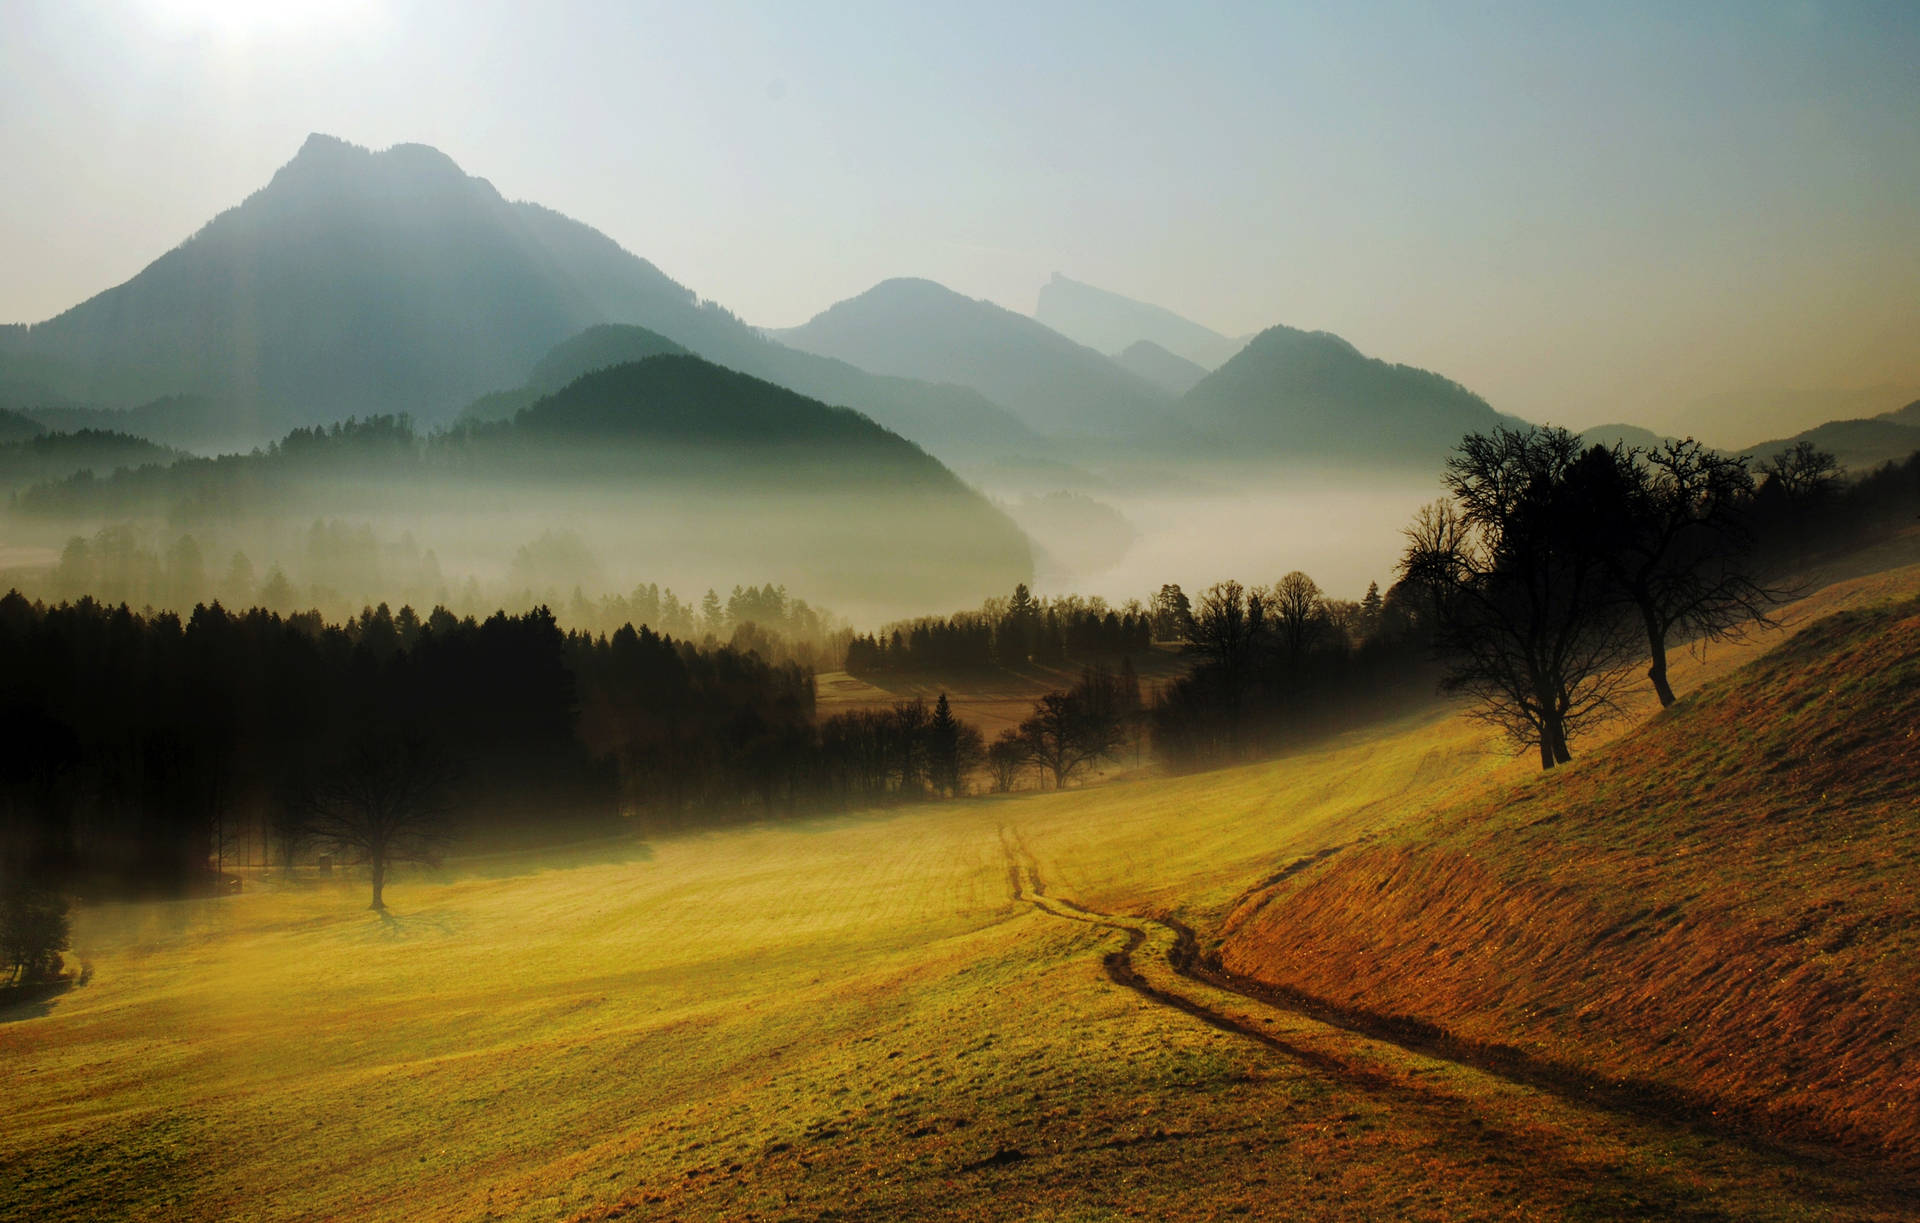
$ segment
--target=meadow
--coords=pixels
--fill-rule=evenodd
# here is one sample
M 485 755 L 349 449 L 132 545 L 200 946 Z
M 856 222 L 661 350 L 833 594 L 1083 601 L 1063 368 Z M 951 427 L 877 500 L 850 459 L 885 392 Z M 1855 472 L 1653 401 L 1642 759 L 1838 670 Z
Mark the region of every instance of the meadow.
M 1822 1150 L 1755 1145 L 1711 1127 L 1640 1114 L 1398 1046 L 1177 976 L 1165 959 L 1179 925 L 1213 931 L 1249 891 L 1324 850 L 1395 833 L 1434 808 L 1497 795 L 1533 772 L 1456 709 L 1443 707 L 1262 763 L 1216 772 L 576 847 L 564 854 L 459 858 L 390 882 L 387 915 L 365 911 L 365 881 L 352 873 L 253 876 L 234 897 L 92 906 L 76 912 L 73 959 L 85 963 L 85 984 L 0 1015 L 7 1109 L 0 1131 L 0 1218 L 66 1219 L 1157 1218 L 1906 1218 L 1920 1216 L 1912 1184 Z M 1820 614 L 1912 594 L 1920 569 L 1832 584 L 1784 616 L 1790 630 Z M 1725 674 L 1784 638 L 1774 632 L 1687 665 L 1685 688 Z

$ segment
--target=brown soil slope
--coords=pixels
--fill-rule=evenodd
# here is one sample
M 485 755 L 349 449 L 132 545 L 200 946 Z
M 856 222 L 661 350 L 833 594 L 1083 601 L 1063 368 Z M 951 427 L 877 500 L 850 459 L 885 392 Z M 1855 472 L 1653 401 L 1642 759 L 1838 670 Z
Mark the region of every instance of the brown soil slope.
M 1335 854 L 1247 897 L 1225 923 L 1218 961 L 1228 970 L 1347 1009 L 1363 1021 L 1415 1021 L 1467 1045 L 1498 1048 L 1677 1099 L 1778 1137 L 1827 1140 L 1920 1166 L 1920 779 L 1920 600 L 1821 620 L 1739 672 L 1694 694 L 1584 761 Z

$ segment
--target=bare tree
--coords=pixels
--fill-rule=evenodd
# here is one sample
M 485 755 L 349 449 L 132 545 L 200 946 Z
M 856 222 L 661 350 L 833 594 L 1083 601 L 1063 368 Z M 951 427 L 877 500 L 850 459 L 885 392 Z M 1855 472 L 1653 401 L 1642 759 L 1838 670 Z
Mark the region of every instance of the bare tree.
M 1030 763 L 1027 743 L 1018 730 L 1010 728 L 1004 731 L 987 749 L 986 756 L 994 793 L 1009 793 L 1017 783 L 1021 770 Z
M 1323 595 L 1316 583 L 1304 572 L 1294 571 L 1285 575 L 1274 587 L 1266 604 L 1282 646 L 1290 660 L 1297 660 L 1309 649 L 1324 624 L 1326 615 Z
M 1571 740 L 1584 723 L 1610 709 L 1632 651 L 1632 637 L 1609 594 L 1606 570 L 1590 550 L 1576 545 L 1579 507 L 1568 495 L 1569 474 L 1580 453 L 1579 440 L 1563 429 L 1545 428 L 1469 435 L 1449 462 L 1446 482 L 1454 500 L 1427 506 L 1408 531 L 1402 574 L 1427 591 L 1433 606 L 1437 644 L 1448 661 L 1447 688 L 1479 697 L 1477 714 L 1519 741 L 1537 744 L 1543 769 L 1571 760 Z
M 1755 486 L 1744 459 L 1722 456 L 1690 438 L 1649 449 L 1593 447 L 1580 457 L 1574 470 L 1575 496 L 1584 502 L 1582 521 L 1585 544 L 1607 568 L 1619 597 L 1632 607 L 1644 630 L 1650 661 L 1647 674 L 1663 706 L 1675 703 L 1668 676 L 1668 642 L 1678 632 L 1700 642 L 1726 639 L 1751 623 L 1771 624 L 1767 611 L 1784 593 L 1762 586 L 1753 574 L 1751 541 L 1744 512 Z
M 450 760 L 434 746 L 419 738 L 382 738 L 364 735 L 312 795 L 310 827 L 313 835 L 362 854 L 372 870 L 372 910 L 384 910 L 383 890 L 388 866 L 400 862 L 434 863 L 446 836 L 447 801 L 456 773 Z
M 1788 502 L 1795 505 L 1805 505 L 1821 501 L 1839 485 L 1839 465 L 1835 455 L 1821 450 L 1810 441 L 1803 440 L 1772 455 L 1760 464 L 1760 472 L 1768 480 L 1775 483 Z
M 1030 716 L 1021 723 L 1018 732 L 1029 760 L 1053 777 L 1056 789 L 1063 788 L 1067 780 L 1078 770 L 1092 761 L 1113 755 L 1125 741 L 1125 713 L 1120 681 L 1105 667 L 1089 667 L 1073 690 L 1048 692 L 1037 701 Z
M 1243 708 L 1266 633 L 1264 605 L 1257 595 L 1251 596 L 1237 581 L 1222 581 L 1207 589 L 1191 621 L 1188 651 L 1200 655 L 1212 669 L 1230 738 L 1237 749 Z
M 920 794 L 928 782 L 930 713 L 923 698 L 917 697 L 910 701 L 895 702 L 892 711 L 892 769 L 901 796 L 914 797 Z

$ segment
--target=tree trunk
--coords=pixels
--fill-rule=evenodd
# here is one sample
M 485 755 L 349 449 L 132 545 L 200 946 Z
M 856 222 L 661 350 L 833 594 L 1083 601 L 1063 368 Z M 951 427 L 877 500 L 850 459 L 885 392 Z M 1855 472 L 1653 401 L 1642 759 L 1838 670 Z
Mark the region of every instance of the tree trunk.
M 371 860 L 372 876 L 372 902 L 369 906 L 371 910 L 379 911 L 385 908 L 382 894 L 384 885 L 385 862 L 382 855 L 374 855 Z
M 1654 686 L 1663 707 L 1671 706 L 1676 699 L 1668 680 L 1665 634 L 1651 608 L 1642 604 L 1643 619 L 1648 637 L 1651 662 L 1647 674 Z
M 1541 714 L 1539 721 L 1541 758 L 1543 769 L 1551 769 L 1557 765 L 1570 762 L 1572 757 L 1567 743 L 1562 715 L 1556 710 L 1550 709 Z

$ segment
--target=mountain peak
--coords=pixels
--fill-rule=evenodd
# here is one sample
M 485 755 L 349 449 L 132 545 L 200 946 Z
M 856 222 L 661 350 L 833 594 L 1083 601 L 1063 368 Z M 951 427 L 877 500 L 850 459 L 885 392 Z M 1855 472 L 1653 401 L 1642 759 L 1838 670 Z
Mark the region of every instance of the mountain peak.
M 325 133 L 313 132 L 308 135 L 291 161 L 282 167 L 282 172 L 297 167 L 305 168 L 336 167 L 373 157 L 372 150 Z
M 362 146 L 355 145 L 339 137 L 319 132 L 310 132 L 297 155 L 320 154 L 330 150 L 357 150 L 363 152 L 369 151 Z
M 954 290 L 931 279 L 920 277 L 894 277 L 879 282 L 859 297 L 877 301 L 907 301 L 950 302 L 971 300 Z
M 1161 347 L 1208 370 L 1217 367 L 1239 350 L 1245 339 L 1232 339 L 1159 306 L 1131 299 L 1055 272 L 1039 294 L 1034 318 L 1076 342 L 1104 353 L 1121 353 L 1137 340 L 1150 340 Z
M 1296 351 L 1320 349 L 1361 357 L 1359 351 L 1346 339 L 1334 333 L 1322 330 L 1309 331 L 1284 325 L 1275 325 L 1255 335 L 1247 344 L 1248 350 L 1257 346 L 1269 351 Z
M 1504 419 L 1477 395 L 1442 374 L 1369 357 L 1335 334 L 1276 325 L 1254 337 L 1241 351 L 1193 387 L 1182 400 L 1188 421 L 1202 433 L 1232 439 L 1242 448 L 1297 456 L 1365 456 L 1386 464 L 1414 462 L 1427 466 L 1453 447 L 1465 433 L 1488 430 Z
M 471 179 L 449 155 L 429 145 L 417 143 L 398 143 L 380 152 L 328 134 L 315 132 L 308 135 L 293 159 L 279 169 L 268 186 L 296 184 L 322 184 L 374 178 L 396 182 L 484 184 L 484 180 Z

